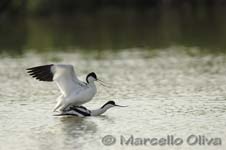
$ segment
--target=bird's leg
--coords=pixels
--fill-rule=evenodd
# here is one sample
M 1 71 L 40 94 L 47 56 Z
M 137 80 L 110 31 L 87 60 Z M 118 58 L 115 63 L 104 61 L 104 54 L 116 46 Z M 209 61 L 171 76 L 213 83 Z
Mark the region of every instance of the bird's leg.
M 61 111 L 65 112 L 70 110 L 71 108 L 71 106 L 69 105 L 67 105 L 61 108 L 65 108 L 61 110 Z
M 62 108 L 63 103 L 63 99 L 59 99 L 58 98 L 57 103 L 54 108 L 53 112 L 54 112 L 58 111 L 61 106 Z

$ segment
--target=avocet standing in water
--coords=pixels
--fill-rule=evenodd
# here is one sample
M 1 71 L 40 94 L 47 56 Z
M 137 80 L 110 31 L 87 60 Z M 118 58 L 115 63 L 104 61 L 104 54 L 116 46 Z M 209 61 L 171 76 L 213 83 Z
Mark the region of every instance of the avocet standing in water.
M 74 69 L 72 65 L 59 64 L 49 64 L 51 65 L 46 65 L 29 68 L 27 70 L 30 75 L 38 80 L 43 81 L 55 81 L 60 90 L 62 94 L 62 95 L 57 98 L 57 103 L 53 111 L 65 111 L 71 106 L 79 106 L 90 101 L 95 95 L 96 93 L 96 87 L 94 82 L 97 81 L 102 81 L 100 80 L 99 80 L 94 72 L 89 73 L 86 78 L 86 82 L 83 82 L 78 79 L 74 71 Z

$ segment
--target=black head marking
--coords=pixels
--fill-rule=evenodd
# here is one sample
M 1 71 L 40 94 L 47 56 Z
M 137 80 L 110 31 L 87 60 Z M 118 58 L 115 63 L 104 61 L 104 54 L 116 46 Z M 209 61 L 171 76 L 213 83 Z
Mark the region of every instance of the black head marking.
M 92 72 L 88 74 L 86 78 L 86 82 L 89 83 L 88 80 L 88 79 L 90 76 L 96 79 L 97 81 L 97 77 L 95 73 L 93 72 Z
M 114 101 L 108 101 L 108 102 L 104 104 L 101 108 L 103 108 L 107 105 L 109 104 L 116 105 Z

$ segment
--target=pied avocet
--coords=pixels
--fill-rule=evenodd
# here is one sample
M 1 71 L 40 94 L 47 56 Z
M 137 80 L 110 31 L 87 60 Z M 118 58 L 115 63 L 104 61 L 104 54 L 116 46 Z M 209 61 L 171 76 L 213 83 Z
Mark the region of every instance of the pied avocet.
M 102 114 L 108 110 L 109 109 L 116 106 L 119 107 L 126 107 L 128 106 L 123 106 L 115 104 L 115 102 L 113 101 L 108 101 L 108 102 L 103 105 L 103 106 L 98 109 L 92 110 L 90 110 L 83 106 L 71 106 L 66 110 L 63 111 L 59 114 L 55 114 L 55 116 L 62 116 L 69 115 L 81 117 L 92 116 L 98 116 Z
M 77 77 L 74 71 L 74 69 L 72 65 L 59 64 L 49 64 L 51 65 L 46 65 L 29 68 L 27 70 L 30 75 L 38 80 L 43 81 L 55 81 L 60 90 L 62 94 L 62 95 L 57 98 L 57 103 L 53 111 L 64 111 L 71 106 L 80 106 L 83 104 L 88 102 L 95 96 L 96 92 L 96 87 L 94 83 L 94 81 L 98 81 L 102 82 L 103 81 L 99 80 L 94 72 L 89 73 L 86 77 L 86 82 L 80 81 Z

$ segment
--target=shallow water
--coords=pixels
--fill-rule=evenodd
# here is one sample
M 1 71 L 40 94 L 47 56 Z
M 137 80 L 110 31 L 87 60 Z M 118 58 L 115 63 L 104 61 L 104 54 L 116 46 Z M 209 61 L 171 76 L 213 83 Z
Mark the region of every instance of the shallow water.
M 83 13 L 68 17 L 61 17 L 57 16 L 48 18 L 0 18 L 0 127 L 0 150 L 41 150 L 46 149 L 53 150 L 84 149 L 82 150 L 97 149 L 174 149 L 188 150 L 192 149 L 205 150 L 221 150 L 226 149 L 226 47 L 226 10 L 224 6 L 192 7 L 188 5 L 177 7 L 163 7 L 141 10 L 104 9 L 93 13 Z M 52 110 L 56 103 L 55 99 L 59 96 L 59 91 L 55 84 L 36 81 L 26 74 L 25 68 L 49 63 L 68 63 L 75 66 L 76 73 L 84 79 L 86 74 L 93 71 L 104 81 L 111 83 L 112 88 L 106 88 L 97 84 L 98 92 L 94 99 L 85 106 L 91 109 L 99 108 L 107 101 L 112 100 L 121 105 L 129 105 L 125 108 L 113 108 L 107 111 L 103 116 L 82 118 L 70 117 L 54 117 Z M 134 138 L 165 138 L 169 135 L 182 139 L 183 143 L 179 146 L 170 144 L 163 146 L 159 144 L 155 145 L 136 142 L 131 144 L 129 139 L 132 134 Z M 201 142 L 191 145 L 186 141 L 191 134 L 203 136 Z M 107 135 L 113 135 L 117 140 L 110 146 L 103 145 L 102 138 Z M 212 138 L 221 138 L 221 146 L 208 145 Z M 121 143 L 124 138 L 129 144 Z M 112 142 L 111 139 L 105 139 L 104 142 Z
M 0 115 L 0 150 L 28 150 L 32 149 L 36 150 L 47 149 L 53 150 L 70 149 L 151 149 L 215 149 L 225 149 L 226 133 L 226 58 L 226 54 L 204 53 L 200 53 L 200 49 L 193 47 L 189 48 L 177 46 L 159 50 L 157 49 L 152 51 L 143 49 L 123 50 L 119 52 L 106 51 L 97 58 L 95 52 L 87 55 L 79 51 L 63 53 L 59 52 L 55 54 L 51 53 L 27 53 L 20 57 L 7 57 L 5 56 L 0 59 Z M 78 75 L 86 74 L 91 71 L 95 71 L 100 78 L 107 82 L 111 83 L 112 87 L 108 89 L 97 84 L 98 92 L 94 99 L 85 106 L 91 109 L 97 108 L 101 106 L 107 101 L 112 100 L 121 105 L 129 105 L 125 108 L 113 108 L 106 112 L 103 116 L 82 118 L 70 117 L 59 117 L 53 116 L 52 110 L 56 102 L 55 100 L 60 93 L 54 83 L 39 82 L 26 75 L 25 68 L 42 64 L 55 63 L 57 59 L 57 63 L 68 63 L 73 64 Z M 184 143 L 180 146 L 170 145 L 165 146 L 141 145 L 137 146 L 120 144 L 120 135 L 128 139 L 131 135 L 138 138 L 164 138 L 170 135 L 184 139 Z M 208 144 L 191 146 L 186 143 L 186 138 L 192 134 L 205 136 L 207 138 L 221 138 L 222 142 L 221 146 L 206 145 Z M 102 138 L 106 135 L 113 135 L 116 139 L 116 143 L 111 146 L 105 146 L 102 142 Z M 84 80 L 84 76 L 80 77 Z

